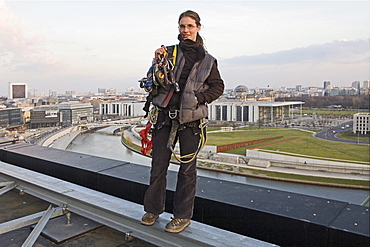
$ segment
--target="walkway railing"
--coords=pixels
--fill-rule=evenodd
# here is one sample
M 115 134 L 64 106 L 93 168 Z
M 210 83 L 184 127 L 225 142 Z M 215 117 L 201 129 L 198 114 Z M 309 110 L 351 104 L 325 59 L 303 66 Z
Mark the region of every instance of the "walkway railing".
M 179 234 L 173 234 L 167 233 L 163 230 L 165 225 L 170 217 L 169 213 L 163 213 L 156 224 L 150 227 L 141 225 L 140 220 L 143 213 L 143 209 L 142 205 L 137 204 L 74 184 L 22 168 L 5 163 L 0 162 L 0 179 L 7 181 L 12 181 L 2 185 L 6 187 L 5 191 L 15 187 L 24 192 L 49 202 L 61 208 L 85 217 L 122 232 L 131 236 L 136 237 L 159 246 L 247 246 L 251 247 L 257 246 L 261 247 L 276 246 L 265 242 L 234 233 L 193 221 L 189 227 Z M 32 236 L 26 241 L 36 240 L 38 236 Z M 50 215 L 43 218 L 49 218 L 51 213 L 49 209 L 46 213 Z M 2 224 L 0 224 L 0 229 L 2 228 Z M 45 225 L 44 221 L 41 225 Z

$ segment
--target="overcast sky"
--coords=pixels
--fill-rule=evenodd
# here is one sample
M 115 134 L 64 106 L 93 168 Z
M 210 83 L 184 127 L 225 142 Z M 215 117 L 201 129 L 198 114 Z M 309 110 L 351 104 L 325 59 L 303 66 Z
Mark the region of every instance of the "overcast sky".
M 122 0 L 110 1 L 10 1 L 0 0 L 0 95 L 6 96 L 8 82 L 28 84 L 28 88 L 36 93 L 54 91 L 61 93 L 74 89 L 77 93 L 97 92 L 98 88 L 115 88 L 122 93 L 129 87 L 139 88 L 137 81 L 145 75 L 150 65 L 154 50 L 162 44 L 169 45 L 177 43 L 178 25 L 178 17 L 181 12 L 190 9 L 199 13 L 202 25 L 201 35 L 204 37 L 207 50 L 218 59 L 219 69 L 227 89 L 242 84 L 249 88 L 268 87 L 323 86 L 323 81 L 329 80 L 333 86 L 350 86 L 353 81 L 370 80 L 370 1 L 126 1 Z

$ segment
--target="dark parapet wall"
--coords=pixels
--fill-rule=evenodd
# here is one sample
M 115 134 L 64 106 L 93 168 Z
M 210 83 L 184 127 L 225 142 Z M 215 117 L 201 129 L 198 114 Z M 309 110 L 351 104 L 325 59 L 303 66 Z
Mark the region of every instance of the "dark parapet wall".
M 369 207 L 354 205 L 344 202 L 283 191 L 199 176 L 195 204 L 193 219 L 203 223 L 282 246 L 369 246 Z M 4 162 L 32 170 L 137 203 L 142 204 L 145 192 L 148 186 L 150 169 L 149 167 L 122 161 L 71 152 L 22 143 L 0 144 L 0 160 Z M 168 171 L 168 177 L 166 211 L 172 213 L 173 196 L 176 183 L 176 172 Z

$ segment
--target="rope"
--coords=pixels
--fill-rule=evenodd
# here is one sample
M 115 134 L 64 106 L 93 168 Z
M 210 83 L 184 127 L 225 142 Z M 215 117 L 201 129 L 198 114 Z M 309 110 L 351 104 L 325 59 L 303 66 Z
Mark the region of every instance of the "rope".
M 148 134 L 152 125 L 153 124 L 149 121 L 148 121 L 145 128 L 139 132 L 141 139 L 141 152 L 143 155 L 147 155 L 145 154 L 152 149 L 152 140 L 148 139 Z
M 200 119 L 200 123 L 199 127 L 201 132 L 200 135 L 200 139 L 198 147 L 196 152 L 188 154 L 181 156 L 177 156 L 172 146 L 169 147 L 176 160 L 182 163 L 188 163 L 194 160 L 200 151 L 204 146 L 206 142 L 206 134 L 204 131 L 204 130 L 208 124 L 208 122 L 203 123 L 203 119 Z M 188 158 L 191 157 L 189 160 L 185 160 L 183 159 Z

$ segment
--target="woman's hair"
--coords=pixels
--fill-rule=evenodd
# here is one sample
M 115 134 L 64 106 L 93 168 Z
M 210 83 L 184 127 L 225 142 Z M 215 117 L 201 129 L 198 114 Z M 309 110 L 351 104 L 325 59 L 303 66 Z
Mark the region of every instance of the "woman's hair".
M 196 12 L 191 10 L 188 10 L 180 14 L 178 21 L 179 24 L 180 22 L 180 20 L 185 17 L 189 17 L 195 20 L 197 26 L 201 26 L 200 20 L 201 22 L 201 20 L 199 16 Z M 199 40 L 200 44 L 203 45 L 204 45 L 204 42 L 201 36 L 197 32 L 197 40 Z
M 189 17 L 195 20 L 197 26 L 201 26 L 200 20 L 201 20 L 198 14 L 195 12 L 191 10 L 188 10 L 186 11 L 181 14 L 180 14 L 178 22 L 180 23 L 180 20 L 185 17 Z

